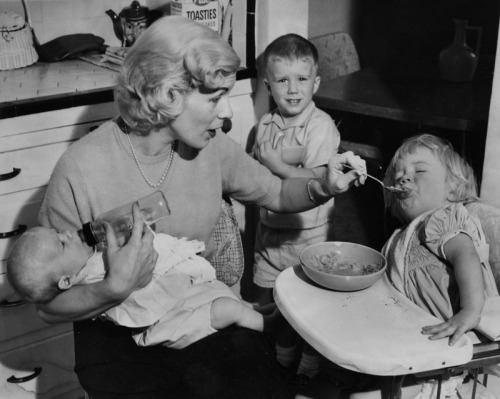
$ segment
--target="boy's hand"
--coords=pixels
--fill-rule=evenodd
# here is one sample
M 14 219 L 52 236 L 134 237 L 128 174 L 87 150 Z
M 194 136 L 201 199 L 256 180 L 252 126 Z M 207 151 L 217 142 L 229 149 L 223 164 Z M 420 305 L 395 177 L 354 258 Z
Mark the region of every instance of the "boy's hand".
M 480 320 L 480 314 L 462 309 L 462 310 L 445 322 L 431 326 L 426 326 L 422 328 L 422 334 L 429 335 L 429 340 L 435 340 L 447 337 L 451 337 L 449 341 L 450 346 L 455 344 L 460 338 L 463 335 L 477 326 Z
M 328 168 L 326 176 L 326 180 L 328 185 L 329 194 L 334 195 L 345 192 L 353 185 L 358 186 L 364 184 L 367 177 L 366 174 L 366 162 L 360 157 L 349 151 L 348 151 L 341 154 L 336 154 L 331 157 L 328 164 Z M 343 170 L 347 164 L 350 168 L 345 174 Z
M 108 266 L 108 271 L 106 279 L 111 291 L 119 298 L 125 299 L 131 292 L 148 284 L 152 278 L 152 273 L 156 263 L 158 256 L 153 246 L 153 235 L 150 229 L 146 229 L 137 202 L 133 206 L 133 213 L 134 223 L 132 233 L 128 242 L 122 248 L 118 245 L 116 237 L 113 230 L 110 225 L 106 224 L 106 236 L 108 244 L 107 252 Z
M 259 162 L 276 174 L 283 168 L 287 166 L 284 162 L 282 154 L 283 146 L 283 141 L 284 135 L 278 135 L 273 142 L 269 141 L 262 142 L 256 150 L 255 149 L 254 155 Z

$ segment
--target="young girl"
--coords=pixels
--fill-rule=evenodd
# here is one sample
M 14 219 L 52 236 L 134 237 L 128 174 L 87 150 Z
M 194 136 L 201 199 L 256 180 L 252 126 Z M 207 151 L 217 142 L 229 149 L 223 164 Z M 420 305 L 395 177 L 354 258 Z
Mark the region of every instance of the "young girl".
M 468 211 L 477 200 L 476 181 L 471 167 L 456 153 L 448 142 L 429 134 L 424 134 L 407 139 L 397 150 L 386 171 L 385 184 L 405 189 L 403 194 L 386 193 L 386 204 L 403 225 L 392 234 L 382 250 L 388 261 L 388 276 L 394 287 L 423 309 L 443 321 L 433 326 L 422 326 L 422 333 L 428 335 L 430 339 L 448 338 L 451 346 L 465 333 L 478 325 L 486 296 L 497 295 L 497 289 L 488 260 L 488 248 L 480 221 Z M 383 395 L 376 380 L 365 375 L 329 367 L 326 379 L 314 381 L 308 387 L 314 396 L 297 396 L 296 399 L 317 398 L 316 392 L 325 392 L 325 399 L 335 389 L 343 389 L 331 385 L 329 378 L 347 383 L 350 391 L 349 399 L 381 399 Z M 404 386 L 401 393 L 403 399 L 436 399 L 437 383 L 431 380 L 417 385 Z M 457 398 L 456 391 L 467 390 L 467 385 L 461 386 L 464 376 L 457 376 L 442 382 L 441 397 Z M 485 393 L 485 388 L 478 384 L 477 389 L 483 399 L 494 397 Z M 375 390 L 366 392 L 371 385 Z
M 440 319 L 442 323 L 422 327 L 422 333 L 429 335 L 429 339 L 439 339 L 449 337 L 449 345 L 455 344 L 461 336 L 478 325 L 486 296 L 498 295 L 498 291 L 488 260 L 488 246 L 479 220 L 468 212 L 468 204 L 477 200 L 476 182 L 472 168 L 453 149 L 450 143 L 429 134 L 423 134 L 406 140 L 396 152 L 386 172 L 385 183 L 405 189 L 403 194 L 387 194 L 387 204 L 395 216 L 405 225 L 395 231 L 385 245 L 382 252 L 387 258 L 389 266 L 389 277 L 394 287 L 418 305 Z

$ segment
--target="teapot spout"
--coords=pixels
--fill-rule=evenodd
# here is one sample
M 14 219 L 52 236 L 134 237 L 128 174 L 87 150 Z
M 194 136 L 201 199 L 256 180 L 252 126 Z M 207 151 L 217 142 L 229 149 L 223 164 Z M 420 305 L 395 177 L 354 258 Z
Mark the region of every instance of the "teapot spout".
M 121 42 L 123 42 L 123 30 L 122 25 L 120 19 L 116 13 L 112 10 L 110 9 L 106 11 L 106 13 L 111 19 L 113 23 L 113 29 L 116 36 L 120 41 Z

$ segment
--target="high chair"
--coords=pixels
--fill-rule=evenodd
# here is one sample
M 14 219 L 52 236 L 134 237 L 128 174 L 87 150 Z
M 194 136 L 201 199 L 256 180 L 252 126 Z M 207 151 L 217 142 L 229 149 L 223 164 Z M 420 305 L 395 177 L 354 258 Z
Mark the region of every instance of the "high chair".
M 485 370 L 500 363 L 500 336 L 497 341 L 490 340 L 474 331 L 467 334 L 472 343 L 472 358 L 464 363 L 452 366 L 434 367 L 428 370 L 420 368 L 417 372 L 391 376 L 387 374 L 379 374 L 372 379 L 378 383 L 370 386 L 371 392 L 356 392 L 356 376 L 364 375 L 343 368 L 330 363 L 334 368 L 339 370 L 338 376 L 332 371 L 332 378 L 321 376 L 314 380 L 297 395 L 295 399 L 343 399 L 349 397 L 357 399 L 366 399 L 380 396 L 384 399 L 400 399 L 404 396 L 403 391 L 407 392 L 418 383 L 430 380 L 437 381 L 436 399 L 443 397 L 442 386 L 443 382 L 455 376 L 465 377 L 468 381 L 467 390 L 470 394 L 471 399 L 475 399 L 480 389 L 479 383 L 487 389 L 488 385 L 488 375 Z M 487 240 L 489 244 L 489 258 L 497 286 L 500 287 L 500 209 L 478 202 L 472 202 L 466 205 L 471 213 L 480 219 Z M 493 393 L 496 398 L 500 397 L 500 384 L 495 384 L 498 391 Z M 345 382 L 350 382 L 350 388 L 342 389 L 345 374 Z M 415 397 L 416 393 L 412 393 L 411 399 Z M 495 323 L 498 318 L 494 317 Z

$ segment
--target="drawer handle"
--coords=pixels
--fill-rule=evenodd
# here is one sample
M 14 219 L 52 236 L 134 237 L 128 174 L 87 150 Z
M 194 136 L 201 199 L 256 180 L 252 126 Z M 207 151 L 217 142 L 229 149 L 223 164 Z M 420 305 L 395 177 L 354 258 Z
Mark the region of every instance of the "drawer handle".
M 15 177 L 19 174 L 20 174 L 21 170 L 20 168 L 13 168 L 13 171 L 8 173 L 2 174 L 0 174 L 0 181 L 7 180 L 11 179 Z
M 41 373 L 42 369 L 41 367 L 34 367 L 34 372 L 30 375 L 23 377 L 16 377 L 13 375 L 7 379 L 7 382 L 12 383 L 21 383 L 29 381 L 37 377 Z
M 18 229 L 13 231 L 8 232 L 0 233 L 0 239 L 10 238 L 11 237 L 22 234 L 25 230 L 26 232 L 27 226 L 25 225 L 19 225 Z
M 26 303 L 26 301 L 25 300 L 21 300 L 13 301 L 3 300 L 5 301 L 0 302 L 0 307 L 5 307 L 3 308 L 12 307 L 20 306 Z

